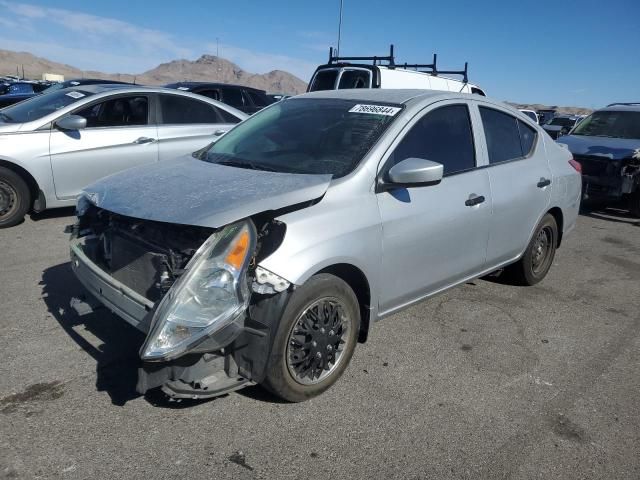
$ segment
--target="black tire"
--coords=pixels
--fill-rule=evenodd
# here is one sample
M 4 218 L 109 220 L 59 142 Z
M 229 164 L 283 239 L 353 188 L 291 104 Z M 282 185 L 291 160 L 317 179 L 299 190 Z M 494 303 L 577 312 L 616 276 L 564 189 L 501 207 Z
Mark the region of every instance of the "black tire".
M 536 228 L 529 244 L 520 260 L 507 268 L 507 273 L 512 283 L 519 285 L 532 286 L 544 279 L 548 272 L 553 262 L 558 242 L 558 228 L 555 218 L 550 214 L 546 214 L 542 219 Z
M 636 217 L 640 218 L 640 186 L 637 186 L 638 189 L 629 196 L 629 210 L 631 214 Z
M 21 222 L 31 205 L 31 196 L 28 186 L 21 176 L 9 169 L 0 166 L 0 228 L 5 228 L 13 226 Z
M 353 291 L 346 282 L 335 276 L 328 274 L 318 274 L 311 278 L 294 292 L 283 314 L 278 327 L 263 386 L 276 395 L 290 402 L 300 402 L 321 394 L 338 380 L 346 368 L 353 354 L 357 341 L 360 322 L 360 311 L 357 299 Z M 319 320 L 315 323 L 311 316 L 319 312 L 325 312 L 324 320 Z M 329 367 L 328 371 L 311 367 L 317 361 Z M 334 330 L 325 331 L 338 323 L 342 326 L 336 327 L 336 332 L 342 332 L 341 343 Z M 325 324 L 326 318 L 337 318 L 336 315 L 342 319 L 338 322 L 332 320 Z M 318 374 L 319 378 L 313 379 L 314 373 Z M 308 350 L 307 356 L 300 354 Z M 300 334 L 304 337 L 304 347 Z M 313 328 L 306 324 L 308 320 Z M 348 320 L 348 329 L 344 327 Z M 302 371 L 308 369 L 307 375 Z M 311 332 L 306 336 L 303 332 Z M 321 357 L 316 361 L 316 355 Z M 329 359 L 333 356 L 334 362 Z M 327 329 L 321 328 L 328 325 Z

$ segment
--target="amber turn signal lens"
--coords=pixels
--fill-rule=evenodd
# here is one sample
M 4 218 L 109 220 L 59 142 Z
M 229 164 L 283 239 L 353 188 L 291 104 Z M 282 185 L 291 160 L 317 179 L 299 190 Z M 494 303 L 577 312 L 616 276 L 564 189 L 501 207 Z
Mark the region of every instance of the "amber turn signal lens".
M 233 245 L 230 251 L 225 260 L 228 265 L 233 266 L 236 270 L 240 270 L 242 266 L 246 256 L 248 250 L 249 244 L 249 234 L 247 231 L 243 231 L 237 239 Z

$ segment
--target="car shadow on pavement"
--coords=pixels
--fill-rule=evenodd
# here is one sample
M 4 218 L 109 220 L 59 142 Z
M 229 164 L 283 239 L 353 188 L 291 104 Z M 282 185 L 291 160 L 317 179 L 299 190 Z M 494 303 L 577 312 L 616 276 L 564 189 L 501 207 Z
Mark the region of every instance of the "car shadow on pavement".
M 30 216 L 31 220 L 35 221 L 39 221 L 44 220 L 55 218 L 70 217 L 75 215 L 75 207 L 67 207 L 63 208 L 59 208 L 47 210 L 37 213 L 31 213 Z
M 640 218 L 636 217 L 625 210 L 617 208 L 607 207 L 600 208 L 582 208 L 580 214 L 587 217 L 617 223 L 623 223 L 640 227 Z
M 640 218 L 631 214 L 628 208 L 628 204 L 626 200 L 611 201 L 588 199 L 582 202 L 580 206 L 580 215 L 596 219 L 617 223 L 624 223 L 635 226 L 640 226 Z
M 79 315 L 70 306 L 71 299 L 88 295 L 71 270 L 70 262 L 48 268 L 44 271 L 41 282 L 43 299 L 50 313 L 73 340 L 96 361 L 96 387 L 98 391 L 104 391 L 108 393 L 114 405 L 123 406 L 128 401 L 141 396 L 136 392 L 137 370 L 140 361 L 138 352 L 144 340 L 143 334 L 125 322 L 118 319 L 106 308 L 99 308 L 90 313 Z

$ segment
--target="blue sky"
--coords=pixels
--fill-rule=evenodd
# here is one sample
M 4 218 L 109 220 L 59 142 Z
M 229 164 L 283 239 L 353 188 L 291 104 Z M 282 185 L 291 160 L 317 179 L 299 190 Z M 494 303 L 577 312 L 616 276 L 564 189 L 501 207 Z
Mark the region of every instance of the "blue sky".
M 475 2 L 465 1 L 345 0 L 341 50 L 344 55 L 385 54 L 390 43 L 395 43 L 398 62 L 429 62 L 435 51 L 441 68 L 458 69 L 468 60 L 470 66 L 470 79 L 498 99 L 520 102 L 596 107 L 615 101 L 640 101 L 640 0 L 537 0 Z M 114 0 L 95 2 L 68 0 L 63 2 L 0 0 L 0 48 L 24 51 L 82 68 L 125 73 L 140 73 L 162 62 L 178 58 L 195 59 L 205 52 L 215 54 L 217 37 L 220 45 L 220 54 L 252 72 L 263 73 L 273 69 L 288 70 L 307 81 L 317 64 L 326 62 L 329 46 L 336 44 L 339 0 L 309 1 L 201 1 L 197 2 Z

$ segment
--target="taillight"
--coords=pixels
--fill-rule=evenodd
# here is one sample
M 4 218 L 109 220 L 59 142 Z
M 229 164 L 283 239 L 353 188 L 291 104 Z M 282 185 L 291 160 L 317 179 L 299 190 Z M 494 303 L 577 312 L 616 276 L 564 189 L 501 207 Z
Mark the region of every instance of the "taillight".
M 573 158 L 569 160 L 569 164 L 579 173 L 582 173 L 582 167 L 580 163 L 574 159 Z

